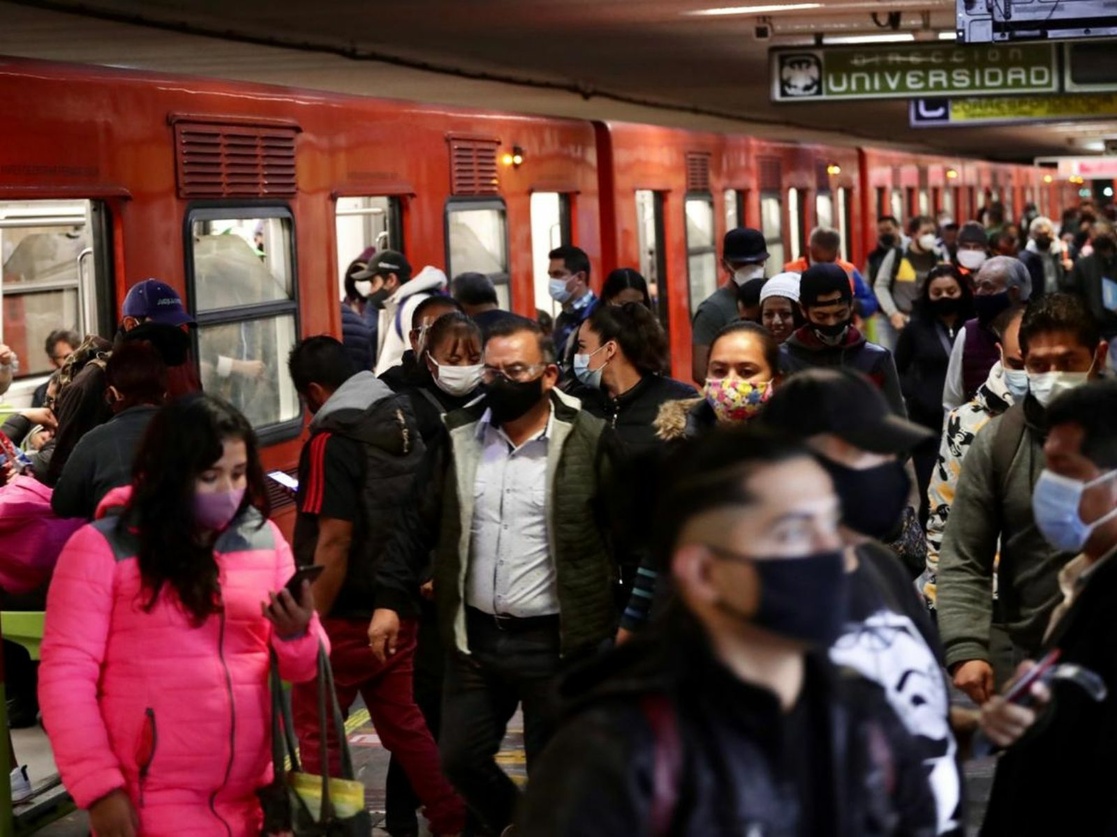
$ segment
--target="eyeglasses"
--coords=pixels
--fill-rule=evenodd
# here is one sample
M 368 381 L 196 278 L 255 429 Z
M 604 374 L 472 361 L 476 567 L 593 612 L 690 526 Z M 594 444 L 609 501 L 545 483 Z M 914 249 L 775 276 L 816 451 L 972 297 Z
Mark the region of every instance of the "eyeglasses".
M 522 383 L 532 380 L 548 366 L 546 362 L 535 364 L 516 364 L 503 368 L 487 365 L 482 367 L 482 381 L 487 384 L 499 380 Z

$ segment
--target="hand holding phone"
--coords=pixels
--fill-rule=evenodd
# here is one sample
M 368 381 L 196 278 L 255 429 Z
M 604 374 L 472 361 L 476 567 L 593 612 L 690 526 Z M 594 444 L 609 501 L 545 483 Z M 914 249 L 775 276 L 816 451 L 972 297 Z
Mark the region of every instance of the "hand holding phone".
M 285 585 L 285 589 L 289 592 L 297 604 L 301 598 L 302 584 L 303 580 L 312 582 L 318 578 L 325 569 L 324 565 L 312 565 L 298 568 Z
M 1061 650 L 1056 648 L 1051 650 L 1038 661 L 1036 665 L 1015 681 L 1004 695 L 1004 699 L 1008 702 L 1023 706 L 1029 706 L 1035 701 L 1031 691 L 1032 686 L 1037 682 L 1043 681 L 1056 664 L 1061 655 Z

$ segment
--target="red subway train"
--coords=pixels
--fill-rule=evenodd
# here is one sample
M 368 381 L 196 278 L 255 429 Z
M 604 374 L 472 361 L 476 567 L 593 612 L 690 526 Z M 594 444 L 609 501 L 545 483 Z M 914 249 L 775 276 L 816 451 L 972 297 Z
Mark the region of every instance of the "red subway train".
M 659 313 L 670 334 L 673 370 L 684 379 L 690 369 L 690 313 L 719 284 L 719 245 L 726 228 L 743 223 L 763 230 L 775 263 L 800 256 L 811 228 L 822 222 L 840 229 L 846 258 L 860 264 L 874 243 L 877 214 L 945 213 L 968 219 L 983 203 L 1000 199 L 1017 218 L 1028 201 L 1050 215 L 1077 199 L 1076 187 L 1047 178 L 1041 169 L 888 150 L 761 140 L 742 135 L 476 111 L 283 88 L 18 59 L 0 59 L 0 86 L 9 116 L 0 150 L 0 298 L 3 308 L 1 340 L 19 353 L 22 367 L 7 400 L 20 404 L 49 372 L 44 337 L 57 327 L 110 335 L 116 326 L 119 304 L 131 284 L 154 275 L 177 287 L 198 321 L 196 354 L 205 388 L 229 398 L 250 416 L 266 446 L 267 467 L 294 470 L 303 416 L 284 367 L 288 349 L 303 335 L 340 332 L 340 274 L 367 245 L 402 249 L 416 267 L 434 264 L 451 276 L 470 269 L 491 275 L 506 307 L 528 315 L 553 307 L 546 291 L 546 252 L 568 242 L 589 253 L 595 286 L 612 267 L 634 266 L 654 282 Z M 246 375 L 229 374 L 229 357 L 262 361 Z M 290 502 L 276 494 L 277 518 L 289 526 Z

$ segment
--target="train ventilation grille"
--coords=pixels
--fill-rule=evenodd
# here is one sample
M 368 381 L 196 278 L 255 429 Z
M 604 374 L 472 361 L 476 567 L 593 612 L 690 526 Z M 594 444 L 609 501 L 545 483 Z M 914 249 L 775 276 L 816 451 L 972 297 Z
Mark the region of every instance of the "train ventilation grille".
M 710 154 L 693 152 L 686 154 L 687 192 L 711 192 L 710 167 Z
M 477 139 L 465 139 L 452 137 L 449 139 L 451 160 L 451 184 L 452 194 L 462 196 L 499 195 L 499 182 L 497 160 L 499 140 Z
M 766 157 L 758 157 L 757 161 L 759 189 L 765 192 L 780 192 L 782 183 L 781 162 L 778 158 Z
M 185 198 L 269 197 L 292 197 L 296 195 L 295 129 L 192 123 L 175 124 L 176 143 L 176 166 L 179 196 Z

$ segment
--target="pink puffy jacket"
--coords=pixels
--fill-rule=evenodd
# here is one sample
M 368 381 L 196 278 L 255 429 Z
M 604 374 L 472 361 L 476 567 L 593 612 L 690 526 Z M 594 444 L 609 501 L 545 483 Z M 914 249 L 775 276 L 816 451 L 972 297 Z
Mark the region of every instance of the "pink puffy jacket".
M 150 613 L 144 611 L 135 539 L 117 532 L 115 516 L 82 527 L 64 547 L 49 590 L 39 683 L 42 714 L 63 782 L 79 807 L 86 808 L 112 790 L 125 787 L 139 815 L 142 835 L 224 835 L 240 837 L 259 834 L 263 818 L 254 792 L 271 779 L 270 695 L 268 685 L 269 645 L 276 650 L 284 679 L 298 683 L 315 678 L 318 643 L 327 641 L 316 616 L 305 636 L 288 641 L 276 637 L 260 609 L 269 591 L 279 590 L 295 570 L 291 552 L 276 526 L 250 510 L 220 535 L 215 547 L 224 608 L 195 629 L 171 592 L 164 590 Z

